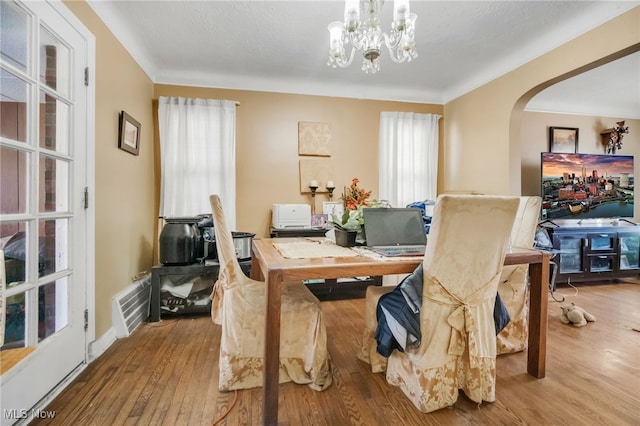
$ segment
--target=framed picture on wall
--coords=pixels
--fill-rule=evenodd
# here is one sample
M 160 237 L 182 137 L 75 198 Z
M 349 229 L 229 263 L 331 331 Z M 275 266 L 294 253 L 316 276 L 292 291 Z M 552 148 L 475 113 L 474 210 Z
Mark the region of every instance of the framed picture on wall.
M 549 127 L 549 151 L 556 153 L 578 153 L 578 128 L 558 127 Z
M 135 155 L 139 155 L 140 143 L 140 136 L 141 124 L 136 120 L 124 111 L 121 111 L 119 121 L 119 140 L 118 144 L 119 148 Z

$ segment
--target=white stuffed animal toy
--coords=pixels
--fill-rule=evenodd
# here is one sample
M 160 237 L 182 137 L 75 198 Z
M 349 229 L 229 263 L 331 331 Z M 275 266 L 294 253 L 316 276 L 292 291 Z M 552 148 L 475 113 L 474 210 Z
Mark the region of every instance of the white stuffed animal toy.
M 585 326 L 589 322 L 593 322 L 597 319 L 595 316 L 587 312 L 573 303 L 568 306 L 562 306 L 561 309 L 562 311 L 561 322 L 565 324 L 571 324 L 577 327 Z

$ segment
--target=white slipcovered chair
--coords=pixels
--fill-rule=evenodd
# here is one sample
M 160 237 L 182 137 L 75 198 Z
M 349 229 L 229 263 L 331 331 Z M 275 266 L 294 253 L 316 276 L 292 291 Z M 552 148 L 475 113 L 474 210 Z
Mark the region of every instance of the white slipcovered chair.
M 523 265 L 509 265 L 504 267 L 498 288 L 498 292 L 509 314 L 510 321 L 497 337 L 497 354 L 504 354 L 522 351 L 527 348 L 528 338 L 528 314 L 529 310 L 528 297 L 529 293 L 528 280 L 528 272 L 529 264 Z M 522 196 L 520 202 L 518 210 L 511 234 L 511 247 L 532 248 L 534 244 L 536 231 L 541 207 L 541 198 L 537 196 Z
M 217 195 L 211 195 L 210 199 L 212 210 L 220 272 L 212 294 L 212 318 L 214 323 L 220 324 L 222 329 L 219 362 L 219 389 L 223 391 L 261 387 L 263 383 L 263 363 L 265 324 L 265 282 L 249 279 L 241 269 L 237 259 L 231 233 L 225 219 L 220 199 Z M 306 385 L 315 390 L 325 390 L 332 382 L 330 357 L 327 348 L 327 334 L 319 301 L 302 282 L 282 283 L 280 360 L 279 383 L 292 382 Z
M 421 341 L 416 349 L 408 348 L 403 352 L 396 350 L 391 353 L 386 366 L 386 378 L 389 383 L 399 387 L 420 411 L 429 412 L 452 405 L 457 401 L 459 388 L 474 402 L 495 401 L 496 336 L 493 315 L 494 304 L 507 246 L 519 202 L 518 197 L 464 195 L 440 195 L 437 200 L 423 264 L 423 289 L 420 317 Z M 359 354 L 360 358 L 366 357 L 362 352 L 368 352 L 371 363 L 371 352 L 364 350 Z

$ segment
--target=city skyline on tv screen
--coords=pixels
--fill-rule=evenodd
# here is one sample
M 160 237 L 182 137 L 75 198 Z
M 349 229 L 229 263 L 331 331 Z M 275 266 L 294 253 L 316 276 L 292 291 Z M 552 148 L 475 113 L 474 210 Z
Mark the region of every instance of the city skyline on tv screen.
M 570 219 L 597 218 L 633 217 L 634 185 L 634 157 L 629 155 L 574 154 L 562 153 L 541 153 L 542 191 L 543 204 L 542 215 L 543 219 L 565 218 Z

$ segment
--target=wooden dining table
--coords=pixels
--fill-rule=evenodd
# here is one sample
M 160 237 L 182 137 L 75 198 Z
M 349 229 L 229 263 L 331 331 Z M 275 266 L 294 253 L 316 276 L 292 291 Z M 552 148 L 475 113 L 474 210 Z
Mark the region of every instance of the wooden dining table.
M 380 259 L 360 254 L 356 256 L 346 257 L 285 258 L 273 244 L 300 241 L 305 238 L 278 238 L 274 239 L 254 239 L 252 243 L 252 264 L 251 271 L 252 279 L 265 280 L 266 302 L 266 314 L 263 383 L 263 425 L 276 425 L 278 420 L 279 364 L 281 295 L 281 286 L 283 281 L 341 278 L 411 273 L 422 261 L 422 257 L 405 257 Z M 542 251 L 531 249 L 510 248 L 506 255 L 504 265 L 529 264 L 530 286 L 529 309 L 529 328 L 527 362 L 527 372 L 537 378 L 544 378 L 545 374 L 549 264 L 550 255 Z

